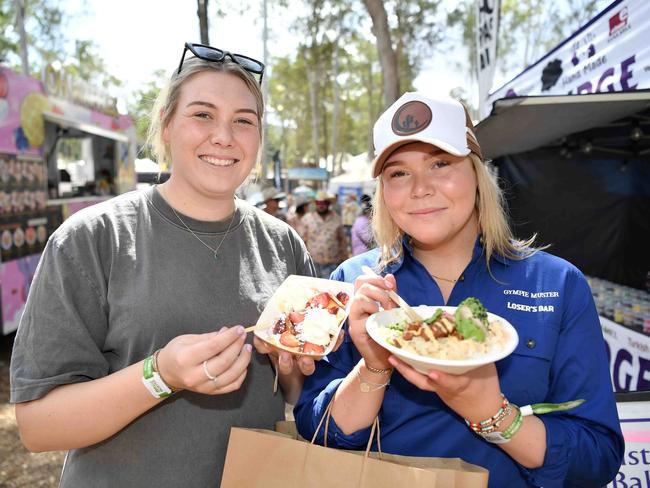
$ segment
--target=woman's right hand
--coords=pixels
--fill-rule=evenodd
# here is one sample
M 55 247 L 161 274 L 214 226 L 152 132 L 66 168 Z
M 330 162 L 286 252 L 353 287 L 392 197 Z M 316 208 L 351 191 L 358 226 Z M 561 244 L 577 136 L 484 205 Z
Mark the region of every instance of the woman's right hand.
M 229 393 L 240 388 L 246 376 L 252 353 L 252 348 L 251 344 L 245 344 L 246 334 L 242 326 L 225 327 L 217 332 L 202 334 L 191 334 L 178 336 L 170 341 L 160 352 L 157 359 L 159 372 L 163 380 L 170 386 L 177 389 L 184 389 L 206 394 L 214 395 Z M 209 379 L 204 370 L 204 360 L 208 371 L 216 380 Z
M 367 333 L 365 323 L 369 316 L 379 311 L 379 305 L 386 310 L 397 307 L 388 296 L 387 289 L 396 290 L 396 282 L 393 274 L 389 274 L 384 277 L 361 276 L 355 280 L 355 291 L 352 301 L 348 318 L 349 333 L 357 349 L 364 359 L 366 365 L 376 369 L 389 369 L 393 366 L 387 361 L 390 354 L 386 349 L 378 345 Z

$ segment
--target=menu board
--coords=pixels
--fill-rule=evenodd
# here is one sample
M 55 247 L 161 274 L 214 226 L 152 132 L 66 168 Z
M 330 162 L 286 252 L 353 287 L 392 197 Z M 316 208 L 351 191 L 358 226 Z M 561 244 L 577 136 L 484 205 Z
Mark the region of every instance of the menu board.
M 47 201 L 46 184 L 47 180 L 45 165 L 40 158 L 23 159 L 9 154 L 0 154 L 0 256 L 2 262 L 41 252 L 49 235 L 52 224 L 49 219 L 46 205 Z

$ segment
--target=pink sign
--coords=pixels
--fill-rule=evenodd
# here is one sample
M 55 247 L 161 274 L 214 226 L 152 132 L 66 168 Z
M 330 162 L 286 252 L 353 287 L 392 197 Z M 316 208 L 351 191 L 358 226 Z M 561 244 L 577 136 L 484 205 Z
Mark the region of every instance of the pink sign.
M 32 78 L 18 74 L 7 68 L 0 67 L 0 153 L 8 153 L 12 154 L 23 153 L 34 155 L 40 155 L 44 138 L 44 129 L 42 113 L 49 103 L 43 92 L 41 84 Z
M 2 333 L 7 334 L 17 329 L 24 307 L 33 277 L 40 258 L 40 254 L 35 254 L 0 264 L 0 285 L 2 308 Z

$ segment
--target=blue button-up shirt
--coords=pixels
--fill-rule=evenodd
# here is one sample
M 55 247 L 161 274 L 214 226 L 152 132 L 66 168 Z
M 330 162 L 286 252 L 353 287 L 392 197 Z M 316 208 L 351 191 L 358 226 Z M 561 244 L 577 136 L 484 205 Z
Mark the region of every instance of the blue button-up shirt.
M 579 270 L 566 261 L 541 251 L 525 259 L 513 260 L 495 256 L 487 267 L 481 243 L 477 240 L 471 261 L 452 290 L 447 305 L 455 306 L 469 296 L 477 297 L 489 311 L 507 319 L 519 332 L 519 344 L 511 355 L 496 363 L 502 392 L 513 403 L 520 406 L 543 402 L 562 402 L 582 398 L 588 401 L 569 412 L 546 414 L 539 417 L 545 425 L 547 447 L 543 467 L 528 470 L 517 463 L 496 445 L 490 444 L 472 432 L 461 418 L 444 404 L 435 393 L 421 390 L 407 381 L 397 372 L 393 374 L 379 414 L 382 452 L 414 456 L 457 457 L 489 469 L 489 487 L 559 486 L 568 487 L 603 486 L 614 477 L 622 461 L 624 446 L 613 394 L 604 342 L 597 313 L 588 284 Z M 342 380 L 362 358 L 347 334 L 345 341 L 337 351 L 318 363 L 315 373 L 306 379 L 300 399 L 294 410 L 299 432 L 306 438 L 311 438 L 326 407 Z M 395 275 L 399 294 L 410 304 L 445 305 L 439 288 L 422 264 L 415 259 L 408 244 L 404 241 L 404 257 L 385 270 Z M 352 283 L 362 273 L 361 265 L 375 266 L 380 254 L 374 250 L 346 261 L 334 271 L 331 278 Z M 331 419 L 327 446 L 351 449 L 366 448 L 370 429 L 364 429 L 346 436 Z M 322 431 L 316 441 L 323 444 Z

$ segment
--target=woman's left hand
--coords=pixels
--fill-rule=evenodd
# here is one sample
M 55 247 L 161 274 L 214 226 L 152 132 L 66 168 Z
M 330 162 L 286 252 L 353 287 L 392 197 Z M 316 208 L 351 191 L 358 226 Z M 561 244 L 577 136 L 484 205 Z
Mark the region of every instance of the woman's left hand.
M 450 374 L 435 370 L 430 371 L 428 375 L 422 374 L 394 356 L 390 356 L 389 361 L 404 378 L 422 390 L 435 392 L 445 404 L 461 416 L 472 421 L 479 421 L 491 417 L 498 409 L 502 401 L 498 375 L 494 362 L 459 375 Z

